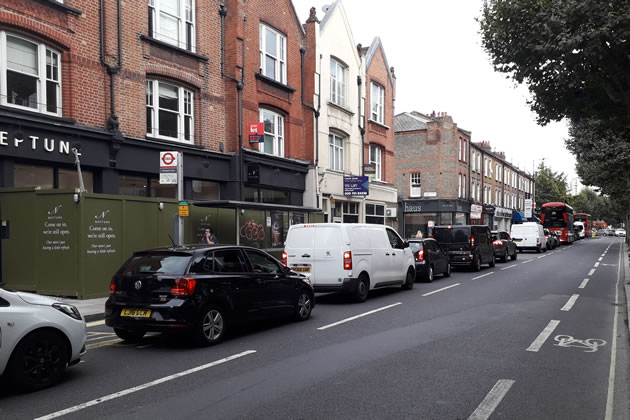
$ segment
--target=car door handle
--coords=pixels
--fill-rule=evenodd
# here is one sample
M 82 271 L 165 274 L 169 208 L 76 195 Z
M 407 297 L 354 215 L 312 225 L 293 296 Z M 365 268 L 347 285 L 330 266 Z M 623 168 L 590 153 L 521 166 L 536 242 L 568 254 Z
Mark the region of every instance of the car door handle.
M 305 258 L 309 258 L 312 256 L 308 254 L 303 254 L 302 257 Z
M 387 256 L 390 256 L 390 254 L 388 253 L 384 254 Z
M 393 253 L 392 252 L 392 256 L 395 256 L 397 254 Z

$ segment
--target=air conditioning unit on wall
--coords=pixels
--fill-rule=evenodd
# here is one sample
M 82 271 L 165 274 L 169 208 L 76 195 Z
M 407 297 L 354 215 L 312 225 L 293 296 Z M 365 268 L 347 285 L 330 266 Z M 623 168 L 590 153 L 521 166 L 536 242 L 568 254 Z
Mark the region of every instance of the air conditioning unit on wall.
M 397 208 L 386 208 L 385 211 L 385 216 L 387 217 L 396 218 L 397 216 Z

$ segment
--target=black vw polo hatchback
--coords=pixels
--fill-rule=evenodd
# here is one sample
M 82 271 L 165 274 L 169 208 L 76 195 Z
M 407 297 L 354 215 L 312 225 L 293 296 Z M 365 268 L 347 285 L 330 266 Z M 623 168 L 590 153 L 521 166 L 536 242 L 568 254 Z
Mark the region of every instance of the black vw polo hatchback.
M 148 331 L 161 332 L 187 331 L 201 344 L 216 344 L 223 340 L 226 333 L 233 324 L 279 316 L 291 316 L 300 322 L 308 319 L 315 304 L 313 289 L 308 278 L 289 269 L 269 254 L 254 248 L 239 246 L 222 246 L 193 245 L 189 246 L 157 248 L 134 253 L 122 266 L 110 281 L 110 296 L 105 305 L 106 325 L 113 327 L 117 336 L 127 341 L 139 341 Z

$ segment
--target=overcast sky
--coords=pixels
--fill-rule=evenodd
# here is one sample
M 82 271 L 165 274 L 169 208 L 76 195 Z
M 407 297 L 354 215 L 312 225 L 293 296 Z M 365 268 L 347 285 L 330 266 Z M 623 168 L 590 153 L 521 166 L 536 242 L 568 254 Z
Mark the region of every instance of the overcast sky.
M 527 105 L 528 92 L 524 86 L 517 87 L 502 74 L 494 71 L 489 58 L 481 46 L 478 23 L 474 19 L 479 16 L 483 0 L 342 0 L 351 25 L 355 42 L 367 47 L 375 36 L 379 36 L 383 43 L 389 64 L 394 67 L 397 80 L 395 114 L 415 110 L 422 113 L 447 112 L 459 127 L 471 131 L 473 142 L 488 140 L 494 149 L 505 152 L 508 160 L 531 173 L 534 160 L 537 164 L 545 157 L 545 165 L 565 173 L 569 182 L 576 178 L 574 157 L 565 149 L 564 139 L 569 137 L 566 122 L 548 124 L 545 128 L 537 125 L 535 117 Z M 292 0 L 302 23 L 307 19 L 310 7 L 316 7 L 319 20 L 323 17 L 322 6 L 334 2 L 318 0 Z

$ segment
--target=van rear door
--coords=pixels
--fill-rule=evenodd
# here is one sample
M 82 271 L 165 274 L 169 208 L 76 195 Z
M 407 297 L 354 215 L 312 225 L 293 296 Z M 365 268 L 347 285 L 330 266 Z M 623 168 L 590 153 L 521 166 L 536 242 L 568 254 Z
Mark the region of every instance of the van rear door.
M 306 224 L 292 226 L 287 239 L 285 251 L 287 255 L 287 265 L 296 271 L 309 276 L 314 285 L 325 285 L 340 284 L 343 280 L 343 242 L 341 226 L 336 226 L 332 224 Z

